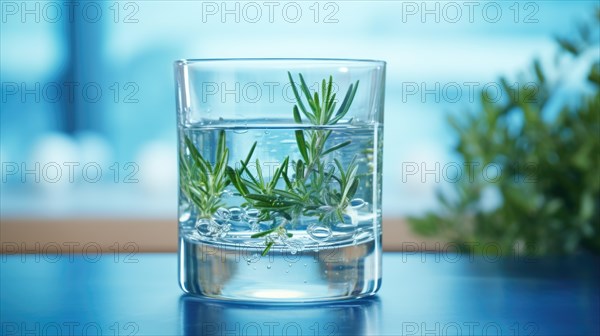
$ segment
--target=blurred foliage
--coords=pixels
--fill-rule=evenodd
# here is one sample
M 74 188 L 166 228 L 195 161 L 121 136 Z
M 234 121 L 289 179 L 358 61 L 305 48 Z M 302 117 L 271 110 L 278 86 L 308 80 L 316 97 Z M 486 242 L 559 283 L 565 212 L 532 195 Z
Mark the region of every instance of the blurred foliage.
M 555 38 L 560 47 L 552 71 L 545 71 L 538 60 L 534 61 L 531 69 L 512 84 L 505 78 L 499 79 L 507 98 L 496 102 L 484 92 L 480 93 L 481 109 L 449 120 L 459 137 L 456 152 L 472 169 L 469 175 L 452 184 L 450 193 L 438 191 L 438 199 L 442 206 L 440 211 L 428 213 L 420 217 L 408 218 L 413 231 L 426 236 L 441 237 L 455 243 L 462 248 L 483 252 L 482 248 L 493 244 L 504 254 L 519 252 L 533 255 L 564 254 L 585 250 L 600 253 L 600 159 L 600 52 L 596 35 L 600 21 L 600 8 L 594 20 L 579 27 L 578 32 L 570 38 Z M 577 88 L 577 92 L 565 92 L 565 74 L 572 75 L 578 63 L 589 69 L 585 84 Z M 495 205 L 489 205 L 490 195 L 499 200 Z M 486 171 L 481 169 L 489 165 L 494 166 Z M 501 168 L 501 174 L 497 173 L 496 168 Z M 558 74 L 551 80 L 551 74 Z

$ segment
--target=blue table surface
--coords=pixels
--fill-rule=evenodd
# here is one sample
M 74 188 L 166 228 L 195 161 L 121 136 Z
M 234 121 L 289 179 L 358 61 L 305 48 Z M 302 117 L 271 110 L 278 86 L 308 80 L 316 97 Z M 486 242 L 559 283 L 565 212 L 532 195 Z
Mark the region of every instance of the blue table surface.
M 509 257 L 501 259 L 463 254 L 425 253 L 385 253 L 383 263 L 383 285 L 377 296 L 366 299 L 320 304 L 304 304 L 285 306 L 241 304 L 199 299 L 183 294 L 177 283 L 177 256 L 173 254 L 36 255 L 2 255 L 0 282 L 1 335 L 311 335 L 600 335 L 600 285 L 599 256 L 553 257 L 535 259 Z

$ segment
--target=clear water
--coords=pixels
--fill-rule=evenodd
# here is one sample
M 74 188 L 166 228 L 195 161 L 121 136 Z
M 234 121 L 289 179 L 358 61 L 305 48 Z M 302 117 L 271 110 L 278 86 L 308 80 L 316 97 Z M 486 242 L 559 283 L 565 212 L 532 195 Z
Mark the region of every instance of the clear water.
M 323 161 L 330 164 L 337 158 L 345 168 L 355 159 L 358 164 L 359 187 L 343 214 L 343 221 L 338 220 L 325 224 L 314 217 L 295 218 L 285 226 L 292 237 L 275 236 L 274 243 L 267 255 L 261 256 L 266 244 L 264 238 L 251 238 L 251 235 L 271 228 L 272 222 L 258 222 L 258 210 L 247 206 L 234 187 L 230 184 L 221 195 L 223 205 L 213 216 L 211 221 L 199 218 L 196 206 L 180 190 L 179 199 L 180 283 L 185 292 L 222 299 L 279 302 L 299 302 L 341 299 L 367 296 L 376 292 L 381 282 L 381 199 L 381 128 L 373 125 L 357 126 L 336 126 L 332 128 L 312 128 L 311 132 L 331 132 L 324 149 L 351 139 L 351 144 L 327 155 Z M 246 157 L 253 143 L 258 142 L 252 160 L 258 158 L 267 181 L 287 155 L 292 163 L 301 158 L 294 133 L 298 125 L 271 127 L 253 125 L 241 127 L 180 128 L 180 149 L 184 155 L 188 155 L 183 140 L 183 134 L 189 137 L 204 158 L 214 163 L 219 132 L 224 129 L 229 153 L 229 165 L 234 166 Z M 250 171 L 256 172 L 254 164 Z

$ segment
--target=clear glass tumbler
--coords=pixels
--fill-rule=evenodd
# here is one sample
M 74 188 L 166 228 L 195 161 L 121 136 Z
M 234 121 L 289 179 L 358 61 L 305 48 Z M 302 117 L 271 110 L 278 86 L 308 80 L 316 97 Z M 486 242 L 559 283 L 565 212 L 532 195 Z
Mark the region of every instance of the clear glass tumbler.
M 385 62 L 369 60 L 319 59 L 205 59 L 175 61 L 176 94 L 178 123 L 179 187 L 179 282 L 184 291 L 195 295 L 228 300 L 279 302 L 307 302 L 357 298 L 374 294 L 381 284 L 381 212 L 383 111 L 385 80 Z

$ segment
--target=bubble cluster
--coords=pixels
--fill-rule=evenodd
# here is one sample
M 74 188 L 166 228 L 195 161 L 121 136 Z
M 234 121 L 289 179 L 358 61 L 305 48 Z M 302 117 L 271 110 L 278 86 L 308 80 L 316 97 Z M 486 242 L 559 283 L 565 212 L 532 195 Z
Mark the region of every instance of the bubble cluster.
M 217 209 L 217 210 L 210 219 L 202 218 L 197 220 L 196 224 L 196 228 L 199 234 L 206 237 L 225 237 L 232 227 L 245 228 L 249 228 L 253 230 L 258 230 L 258 221 L 259 211 L 255 209 L 247 209 L 233 206 L 229 208 L 222 207 Z
M 230 230 L 231 226 L 228 224 L 221 224 L 216 221 L 212 219 L 203 218 L 199 218 L 196 222 L 195 228 L 201 236 L 210 237 L 216 237 L 221 238 L 225 236 Z

